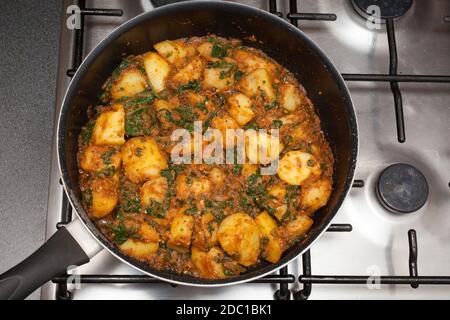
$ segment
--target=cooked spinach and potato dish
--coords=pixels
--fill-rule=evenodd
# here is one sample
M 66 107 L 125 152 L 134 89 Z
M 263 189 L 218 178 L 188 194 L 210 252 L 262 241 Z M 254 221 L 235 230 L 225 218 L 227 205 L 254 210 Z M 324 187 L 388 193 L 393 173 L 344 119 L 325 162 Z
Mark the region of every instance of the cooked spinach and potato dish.
M 101 103 L 88 109 L 88 121 L 80 133 L 78 158 L 80 171 L 80 185 L 85 209 L 105 236 L 125 254 L 143 262 L 154 268 L 201 278 L 220 279 L 239 275 L 262 260 L 275 264 L 287 248 L 304 238 L 313 223 L 312 215 L 327 203 L 332 189 L 333 155 L 321 129 L 319 119 L 303 88 L 289 72 L 259 50 L 242 45 L 240 40 L 206 36 L 163 41 L 154 45 L 154 51 L 125 58 L 104 84 L 100 97 Z M 279 129 L 279 136 L 264 140 L 279 144 L 274 159 L 279 157 L 278 168 L 274 175 L 263 175 L 260 170 L 269 164 L 253 153 L 248 153 L 246 164 L 174 164 L 171 160 L 171 152 L 177 142 L 171 140 L 171 133 L 179 127 L 193 133 L 195 121 L 203 121 L 203 129 L 214 128 L 224 132 L 228 129 Z

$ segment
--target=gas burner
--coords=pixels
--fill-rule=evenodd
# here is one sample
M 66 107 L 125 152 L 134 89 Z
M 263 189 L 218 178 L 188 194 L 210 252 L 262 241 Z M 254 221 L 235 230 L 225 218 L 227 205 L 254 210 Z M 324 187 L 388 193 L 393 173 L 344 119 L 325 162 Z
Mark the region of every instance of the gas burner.
M 398 163 L 387 167 L 379 176 L 377 187 L 377 193 L 381 203 L 388 210 L 394 213 L 404 214 L 414 212 L 418 210 L 424 205 L 427 200 L 429 191 L 427 182 L 423 174 L 416 168 L 408 164 Z
M 159 7 L 170 4 L 181 2 L 187 0 L 150 0 L 150 1 L 155 7 Z
M 413 0 L 352 0 L 353 7 L 361 16 L 367 19 L 370 17 L 378 18 L 384 21 L 387 19 L 394 19 L 403 16 L 410 8 L 412 6 Z M 374 10 L 372 6 L 377 6 L 380 10 Z

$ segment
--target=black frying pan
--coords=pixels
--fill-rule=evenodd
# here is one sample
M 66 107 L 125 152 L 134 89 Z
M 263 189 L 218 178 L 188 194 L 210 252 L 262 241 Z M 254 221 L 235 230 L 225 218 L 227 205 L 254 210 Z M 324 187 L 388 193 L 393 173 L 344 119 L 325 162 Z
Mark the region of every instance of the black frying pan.
M 348 90 L 342 78 L 328 58 L 307 36 L 287 22 L 269 13 L 250 7 L 229 2 L 211 1 L 194 1 L 170 5 L 138 16 L 119 27 L 96 47 L 80 66 L 69 87 L 60 114 L 57 141 L 61 173 L 67 195 L 79 218 L 66 227 L 61 228 L 41 248 L 20 264 L 0 276 L 0 299 L 22 299 L 56 275 L 66 272 L 68 266 L 84 264 L 103 247 L 128 264 L 151 276 L 173 283 L 197 286 L 220 286 L 246 282 L 263 276 L 280 268 L 303 252 L 326 230 L 339 208 L 352 184 L 358 146 L 356 118 Z M 123 254 L 109 241 L 102 234 L 88 217 L 81 204 L 81 194 L 78 183 L 77 140 L 81 128 L 87 121 L 86 106 L 98 104 L 98 94 L 103 83 L 122 59 L 124 53 L 137 55 L 152 49 L 152 45 L 162 40 L 204 35 L 208 33 L 241 39 L 245 44 L 262 50 L 294 74 L 307 91 L 309 97 L 315 105 L 335 157 L 334 174 L 334 189 L 327 205 L 315 214 L 314 223 L 306 238 L 286 251 L 278 263 L 274 264 L 263 262 L 251 268 L 243 275 L 221 280 L 207 280 L 156 270 Z M 259 42 L 249 42 L 244 39 L 253 34 Z

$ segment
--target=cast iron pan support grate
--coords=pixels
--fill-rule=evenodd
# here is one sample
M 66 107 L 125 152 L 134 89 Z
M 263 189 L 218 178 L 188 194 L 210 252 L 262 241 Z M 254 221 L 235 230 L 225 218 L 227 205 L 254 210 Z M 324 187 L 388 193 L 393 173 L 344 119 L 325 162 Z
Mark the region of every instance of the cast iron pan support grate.
M 404 142 L 406 138 L 401 93 L 397 82 L 450 83 L 450 76 L 444 75 L 406 75 L 397 73 L 397 52 L 395 42 L 394 22 L 387 20 L 387 28 L 390 59 L 389 74 L 376 74 L 342 73 L 343 78 L 347 81 L 376 81 L 389 82 L 394 96 L 394 102 L 396 113 L 398 142 Z M 303 285 L 303 289 L 293 293 L 293 298 L 297 300 L 307 300 L 312 292 L 312 283 L 333 284 L 366 284 L 368 277 L 364 276 L 313 276 L 311 270 L 311 258 L 309 250 L 302 255 L 303 273 L 297 280 Z M 380 277 L 380 284 L 408 284 L 415 288 L 420 284 L 450 284 L 450 277 L 419 277 L 417 267 L 417 240 L 415 230 L 409 230 L 408 235 L 410 251 L 409 263 L 410 277 L 388 276 Z M 75 33 L 72 68 L 66 71 L 68 76 L 72 77 L 83 60 L 84 23 L 84 16 L 90 15 L 99 16 L 122 16 L 124 12 L 120 9 L 108 9 L 86 8 L 86 0 L 79 0 L 78 5 L 80 9 L 81 28 L 76 30 Z M 80 283 L 109 283 L 113 284 L 162 283 L 157 279 L 143 275 L 80 275 Z M 274 299 L 289 300 L 292 296 L 288 285 L 295 282 L 295 277 L 288 272 L 288 267 L 281 268 L 278 275 L 271 275 L 252 281 L 256 283 L 271 284 L 275 283 L 279 285 L 279 289 L 274 294 Z M 337 15 L 330 13 L 298 13 L 297 0 L 289 0 L 289 12 L 287 17 L 293 25 L 298 26 L 298 21 L 304 20 L 317 21 L 336 21 Z M 57 284 L 57 298 L 65 300 L 73 298 L 67 287 L 68 274 L 56 277 L 51 281 Z M 58 228 L 70 222 L 72 218 L 72 209 L 65 194 L 63 194 L 63 202 L 61 216 L 61 222 L 57 224 Z M 348 224 L 332 224 L 327 231 L 332 232 L 351 232 L 352 226 Z M 277 0 L 269 0 L 269 11 L 282 18 L 282 13 L 277 10 Z M 353 188 L 364 188 L 364 180 L 354 180 Z M 450 22 L 449 17 L 443 17 L 444 22 Z

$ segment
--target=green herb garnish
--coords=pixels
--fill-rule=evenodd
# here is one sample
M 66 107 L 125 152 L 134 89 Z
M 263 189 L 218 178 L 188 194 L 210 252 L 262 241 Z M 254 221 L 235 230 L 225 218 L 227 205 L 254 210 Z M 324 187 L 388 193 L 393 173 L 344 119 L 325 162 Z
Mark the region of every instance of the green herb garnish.
M 273 127 L 279 129 L 277 128 L 281 128 L 281 127 L 283 124 L 284 123 L 280 120 L 277 119 L 272 121 Z
M 93 121 L 91 121 L 87 123 L 87 125 L 82 128 L 81 135 L 81 141 L 83 145 L 87 145 L 89 142 L 92 136 L 94 126 L 95 122 Z
M 93 197 L 92 190 L 93 189 L 89 188 L 85 190 L 84 190 L 82 194 L 83 203 L 84 203 L 86 207 L 91 207 L 93 203 Z
M 221 59 L 227 56 L 228 54 L 229 45 L 224 45 L 222 46 L 216 43 L 215 43 L 212 48 L 211 51 L 211 56 L 216 58 L 220 58 Z
M 112 156 L 116 153 L 116 149 L 110 149 L 102 154 L 101 157 L 105 165 L 111 165 L 112 163 Z
M 147 206 L 145 210 L 146 214 L 158 218 L 165 218 L 166 215 L 165 212 L 166 209 L 163 203 L 156 201 L 152 200 L 149 206 Z
M 268 111 L 278 107 L 279 106 L 277 101 L 275 100 L 270 103 L 265 105 L 265 110 Z M 262 90 L 261 92 L 263 92 Z
M 178 93 L 181 93 L 187 90 L 193 90 L 194 92 L 198 92 L 200 89 L 200 82 L 197 80 L 192 80 L 186 84 L 182 85 L 178 88 Z

